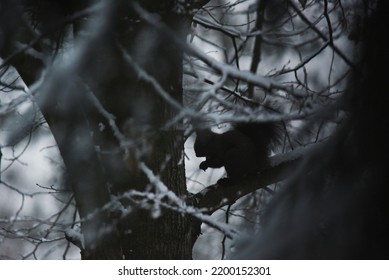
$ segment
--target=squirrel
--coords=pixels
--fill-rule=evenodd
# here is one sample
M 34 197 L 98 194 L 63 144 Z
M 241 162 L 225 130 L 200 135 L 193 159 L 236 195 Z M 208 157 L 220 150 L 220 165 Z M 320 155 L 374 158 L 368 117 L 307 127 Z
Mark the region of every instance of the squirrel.
M 253 175 L 262 170 L 268 165 L 268 157 L 271 149 L 271 145 L 279 142 L 279 125 L 275 123 L 258 123 L 252 122 L 250 123 L 238 123 L 233 125 L 233 129 L 221 134 L 215 133 L 208 129 L 203 129 L 195 131 L 197 136 L 194 145 L 194 150 L 197 157 L 206 157 L 205 161 L 200 163 L 199 168 L 205 171 L 208 168 L 214 168 L 225 167 L 227 174 L 227 178 L 223 178 L 218 181 L 219 184 L 248 176 Z

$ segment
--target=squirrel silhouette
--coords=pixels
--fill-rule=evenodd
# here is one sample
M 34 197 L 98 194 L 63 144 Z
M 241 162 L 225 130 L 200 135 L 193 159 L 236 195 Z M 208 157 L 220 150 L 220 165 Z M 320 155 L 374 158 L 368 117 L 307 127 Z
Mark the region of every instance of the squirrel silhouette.
M 197 157 L 206 157 L 205 161 L 201 162 L 199 168 L 205 171 L 207 168 L 218 168 L 224 166 L 228 176 L 218 181 L 218 183 L 225 183 L 232 180 L 241 178 L 252 175 L 265 168 L 268 164 L 268 158 L 271 148 L 271 144 L 279 141 L 279 128 L 277 124 L 273 123 L 238 123 L 233 126 L 233 129 L 220 134 L 212 132 L 210 129 L 203 129 L 195 131 L 197 136 L 194 145 L 194 150 Z

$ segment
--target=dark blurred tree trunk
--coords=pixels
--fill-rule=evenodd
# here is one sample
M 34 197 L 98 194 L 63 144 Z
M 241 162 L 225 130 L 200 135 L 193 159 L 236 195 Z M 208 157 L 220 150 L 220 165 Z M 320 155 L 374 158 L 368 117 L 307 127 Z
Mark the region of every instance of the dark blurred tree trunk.
M 127 4 L 111 5 L 102 19 L 106 21 L 102 26 L 96 23 L 97 33 L 80 48 L 78 59 L 73 66 L 48 74 L 49 83 L 42 86 L 43 94 L 38 95 L 38 102 L 55 138 L 67 169 L 67 183 L 72 187 L 82 222 L 82 230 L 85 240 L 85 249 L 82 253 L 82 259 L 190 259 L 192 246 L 189 219 L 181 214 L 166 210 L 151 212 L 152 205 L 143 208 L 122 197 L 121 202 L 129 211 L 124 220 L 121 212 L 98 210 L 111 201 L 110 195 L 118 196 L 130 190 L 153 191 L 153 187 L 142 171 L 137 166 L 138 160 L 145 162 L 169 189 L 179 196 L 184 196 L 186 192 L 185 173 L 183 155 L 183 133 L 175 127 L 163 127 L 177 112 L 161 96 L 149 82 L 145 81 L 126 59 L 126 52 L 132 57 L 131 61 L 138 65 L 159 83 L 178 103 L 182 103 L 182 51 L 162 33 L 141 20 L 138 14 Z M 142 1 L 143 7 L 158 15 L 163 23 L 176 33 L 181 40 L 185 40 L 185 27 L 190 23 L 183 21 L 183 17 L 172 12 L 172 1 Z M 25 82 L 30 85 L 36 80 L 35 76 L 44 68 L 43 63 L 22 52 L 13 57 L 9 62 L 16 67 Z M 110 128 L 111 119 L 107 119 L 99 105 L 112 115 L 117 125 L 136 147 L 128 154 L 124 154 L 121 144 Z M 75 22 L 75 36 L 82 35 L 82 24 Z M 19 21 L 13 35 L 19 41 L 18 30 L 25 32 Z M 94 104 L 88 96 L 88 89 L 96 96 L 99 104 Z M 12 53 L 12 49 L 8 48 L 0 54 L 6 57 Z M 32 35 L 27 32 L 27 36 L 22 38 L 26 42 L 32 41 Z M 146 153 L 139 155 L 135 154 L 139 148 L 146 148 Z M 69 9 L 70 13 L 77 9 Z
M 389 1 L 379 0 L 375 9 L 365 20 L 361 33 L 360 49 L 358 58 L 359 62 L 350 81 L 350 90 L 341 98 L 338 108 L 344 108 L 348 116 L 330 140 L 303 162 L 299 170 L 284 189 L 277 194 L 263 216 L 261 232 L 256 237 L 248 239 L 239 251 L 238 258 L 246 259 L 389 259 L 389 244 L 388 240 L 389 230 L 388 186 L 387 163 L 389 159 L 388 143 L 389 139 L 389 117 L 387 112 L 389 89 L 385 81 L 388 75 L 389 57 L 385 41 L 388 34 L 389 19 L 387 15 L 389 11 Z

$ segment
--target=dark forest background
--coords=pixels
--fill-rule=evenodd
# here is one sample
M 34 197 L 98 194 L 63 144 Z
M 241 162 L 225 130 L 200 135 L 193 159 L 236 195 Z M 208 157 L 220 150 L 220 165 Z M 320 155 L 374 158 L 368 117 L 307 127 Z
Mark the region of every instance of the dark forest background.
M 0 0 L 0 259 L 230 259 L 388 259 L 388 217 L 386 164 L 388 160 L 388 87 L 385 81 L 389 62 L 386 47 L 388 5 L 386 1 L 307 0 L 171 1 L 98 1 Z M 280 129 L 280 140 L 272 149 L 268 167 L 257 176 L 235 181 L 227 187 L 216 182 L 226 174 L 223 169 L 202 171 L 193 150 L 196 125 L 221 133 L 237 122 L 275 123 Z

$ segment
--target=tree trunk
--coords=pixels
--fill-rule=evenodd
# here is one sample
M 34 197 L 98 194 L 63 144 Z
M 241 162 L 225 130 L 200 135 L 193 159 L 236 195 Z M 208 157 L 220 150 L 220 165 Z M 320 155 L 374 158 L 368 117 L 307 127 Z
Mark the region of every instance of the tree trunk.
M 177 195 L 184 195 L 186 191 L 185 172 L 183 161 L 183 133 L 173 128 L 162 129 L 166 123 L 177 113 L 160 95 L 151 84 L 143 79 L 134 67 L 138 67 L 153 79 L 178 102 L 182 103 L 182 52 L 162 34 L 156 31 L 154 27 L 142 22 L 137 14 L 127 7 L 120 7 L 116 12 L 127 11 L 132 19 L 125 21 L 121 15 L 114 25 L 105 28 L 108 32 L 99 40 L 93 55 L 89 55 L 90 59 L 82 75 L 106 111 L 115 116 L 116 125 L 123 130 L 125 135 L 136 147 L 126 154 L 120 149 L 121 145 L 110 129 L 109 120 L 103 118 L 98 110 L 89 114 L 88 122 L 93 132 L 95 145 L 103 152 L 99 155 L 106 177 L 106 184 L 110 186 L 110 192 L 116 196 L 120 196 L 134 190 L 145 192 L 154 189 L 149 186 L 149 182 L 138 166 L 141 160 Z M 124 198 L 120 202 L 131 212 L 125 217 L 115 217 L 116 213 L 109 213 L 111 227 L 116 225 L 117 229 L 109 228 L 112 233 L 104 238 L 115 239 L 116 235 L 120 236 L 122 254 L 125 259 L 191 259 L 191 243 L 187 218 L 176 212 L 164 211 L 157 217 L 150 212 L 153 205 L 147 205 L 143 208 Z M 157 10 L 163 21 L 183 39 L 182 20 L 167 10 Z M 96 258 L 95 253 L 87 256 L 87 258 Z M 127 55 L 134 64 L 126 62 Z M 103 122 L 105 129 L 100 131 Z

